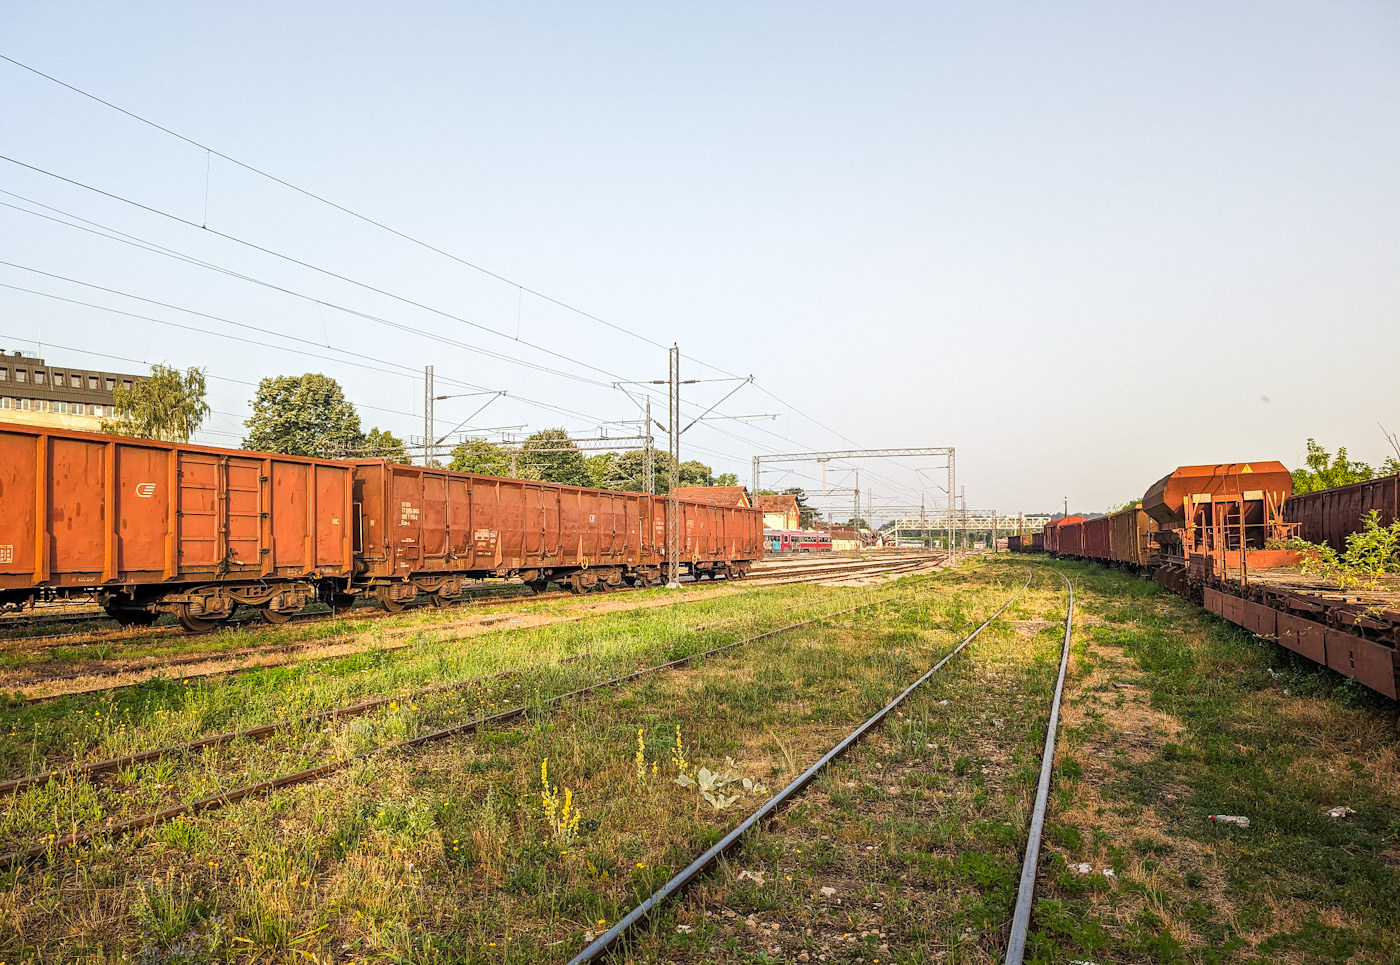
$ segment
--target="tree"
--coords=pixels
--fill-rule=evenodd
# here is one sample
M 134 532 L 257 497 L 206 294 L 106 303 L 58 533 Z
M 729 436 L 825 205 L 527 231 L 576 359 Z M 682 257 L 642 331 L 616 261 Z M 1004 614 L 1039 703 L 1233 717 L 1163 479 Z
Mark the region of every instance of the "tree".
M 739 479 L 736 473 L 731 472 L 721 474 L 714 479 L 713 485 L 724 487 L 732 487 L 740 485 Z
M 1310 437 L 1307 442 L 1306 468 L 1293 469 L 1292 476 L 1294 493 L 1299 494 L 1337 487 L 1368 480 L 1375 476 L 1375 471 L 1367 463 L 1348 460 L 1346 447 L 1340 447 L 1334 458 Z
M 452 471 L 471 473 L 488 476 L 507 477 L 511 472 L 511 455 L 500 446 L 482 439 L 470 439 L 452 449 L 449 467 Z
M 365 442 L 358 414 L 335 379 L 314 373 L 304 375 L 267 377 L 260 380 L 253 404 L 253 414 L 244 422 L 249 432 L 242 446 L 247 449 L 321 458 L 340 458 L 359 449 Z
M 807 504 L 805 492 L 801 487 L 792 487 L 782 491 L 782 495 L 793 495 L 796 499 L 799 511 L 799 527 L 803 529 L 810 529 L 821 521 L 821 513 Z
M 586 458 L 585 465 L 589 480 L 588 485 L 594 488 L 605 489 L 617 489 L 619 481 L 617 467 L 619 457 L 617 453 L 606 452 L 595 454 Z
M 374 426 L 366 436 L 360 451 L 367 458 L 376 458 L 399 464 L 409 465 L 412 461 L 408 455 L 404 442 L 387 430 L 382 430 Z
M 861 530 L 867 530 L 872 529 L 864 518 L 857 517 L 850 519 L 842 525 Z
M 111 434 L 147 438 L 175 442 L 187 442 L 211 411 L 206 401 L 206 380 L 202 369 L 192 366 L 183 373 L 175 368 L 157 364 L 152 366 L 150 377 L 135 382 L 130 389 L 118 385 L 113 392 L 114 419 L 101 422 L 102 431 Z
M 521 446 L 521 478 L 528 478 L 568 485 L 587 486 L 590 482 L 584 455 L 563 428 L 541 430 L 528 437 Z
M 711 467 L 696 460 L 683 461 L 679 466 L 678 477 L 680 486 L 701 487 L 714 486 Z

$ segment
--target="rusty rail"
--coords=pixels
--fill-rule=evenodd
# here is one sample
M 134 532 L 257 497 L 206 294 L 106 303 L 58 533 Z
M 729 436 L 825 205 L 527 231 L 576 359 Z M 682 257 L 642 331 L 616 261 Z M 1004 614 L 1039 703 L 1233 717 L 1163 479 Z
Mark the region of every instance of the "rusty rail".
M 349 756 L 338 758 L 317 766 L 122 821 L 110 823 L 89 831 L 77 831 L 25 850 L 17 850 L 0 856 L 0 868 L 9 868 L 44 856 L 55 850 L 82 845 L 100 837 L 123 835 L 179 816 L 211 810 L 285 786 L 314 780 L 358 762 L 386 753 L 414 748 L 453 736 L 473 732 L 482 727 L 511 720 L 527 713 L 531 707 L 522 705 Z M 537 706 L 550 707 L 570 699 L 671 669 L 742 646 L 754 643 L 797 629 L 888 602 L 886 598 L 795 622 L 769 631 L 570 691 L 544 700 Z
M 597 960 L 609 952 L 617 942 L 656 908 L 678 892 L 704 871 L 754 827 L 786 804 L 788 800 L 800 793 L 830 762 L 841 755 L 878 724 L 913 692 L 958 654 L 1003 612 L 1017 600 L 1030 584 L 1032 576 L 1028 569 L 1026 584 L 945 656 L 886 705 L 849 734 L 792 782 L 763 804 L 716 844 L 702 854 L 572 959 L 568 965 L 580 965 Z

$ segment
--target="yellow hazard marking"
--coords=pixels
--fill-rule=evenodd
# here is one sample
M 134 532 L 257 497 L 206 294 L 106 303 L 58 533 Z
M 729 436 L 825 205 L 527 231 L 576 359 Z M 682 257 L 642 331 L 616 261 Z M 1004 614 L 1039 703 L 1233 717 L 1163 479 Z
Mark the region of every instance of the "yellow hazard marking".
M 1252 473 L 1253 471 L 1251 467 L 1246 463 L 1240 471 L 1242 473 Z

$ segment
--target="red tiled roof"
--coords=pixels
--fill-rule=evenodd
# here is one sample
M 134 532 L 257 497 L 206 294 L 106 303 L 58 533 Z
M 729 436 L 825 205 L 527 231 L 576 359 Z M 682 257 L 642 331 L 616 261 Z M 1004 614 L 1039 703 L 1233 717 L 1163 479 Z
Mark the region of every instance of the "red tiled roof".
M 748 506 L 746 492 L 743 486 L 722 487 L 718 486 L 710 487 L 678 487 L 675 491 L 678 498 L 732 507 Z

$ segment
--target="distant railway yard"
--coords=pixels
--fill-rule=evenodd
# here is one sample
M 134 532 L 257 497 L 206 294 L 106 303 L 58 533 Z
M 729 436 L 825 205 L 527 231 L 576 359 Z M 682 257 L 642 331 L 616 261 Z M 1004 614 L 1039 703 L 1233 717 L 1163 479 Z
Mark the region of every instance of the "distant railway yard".
M 342 613 L 275 626 L 256 622 L 201 635 L 90 623 L 65 628 L 13 627 L 0 645 L 7 702 L 0 723 L 1 946 L 5 960 L 552 962 L 606 955 L 623 962 L 1001 962 L 1016 939 L 1013 925 L 1073 585 L 1069 655 L 1031 898 L 1024 959 L 1038 962 L 1389 961 L 1400 955 L 1400 793 L 1393 702 L 1134 575 L 1076 561 L 981 553 L 948 567 L 940 556 L 886 553 L 846 560 L 764 560 L 745 580 L 582 596 L 504 589 L 454 607 Z M 722 842 L 723 852 L 676 877 Z

